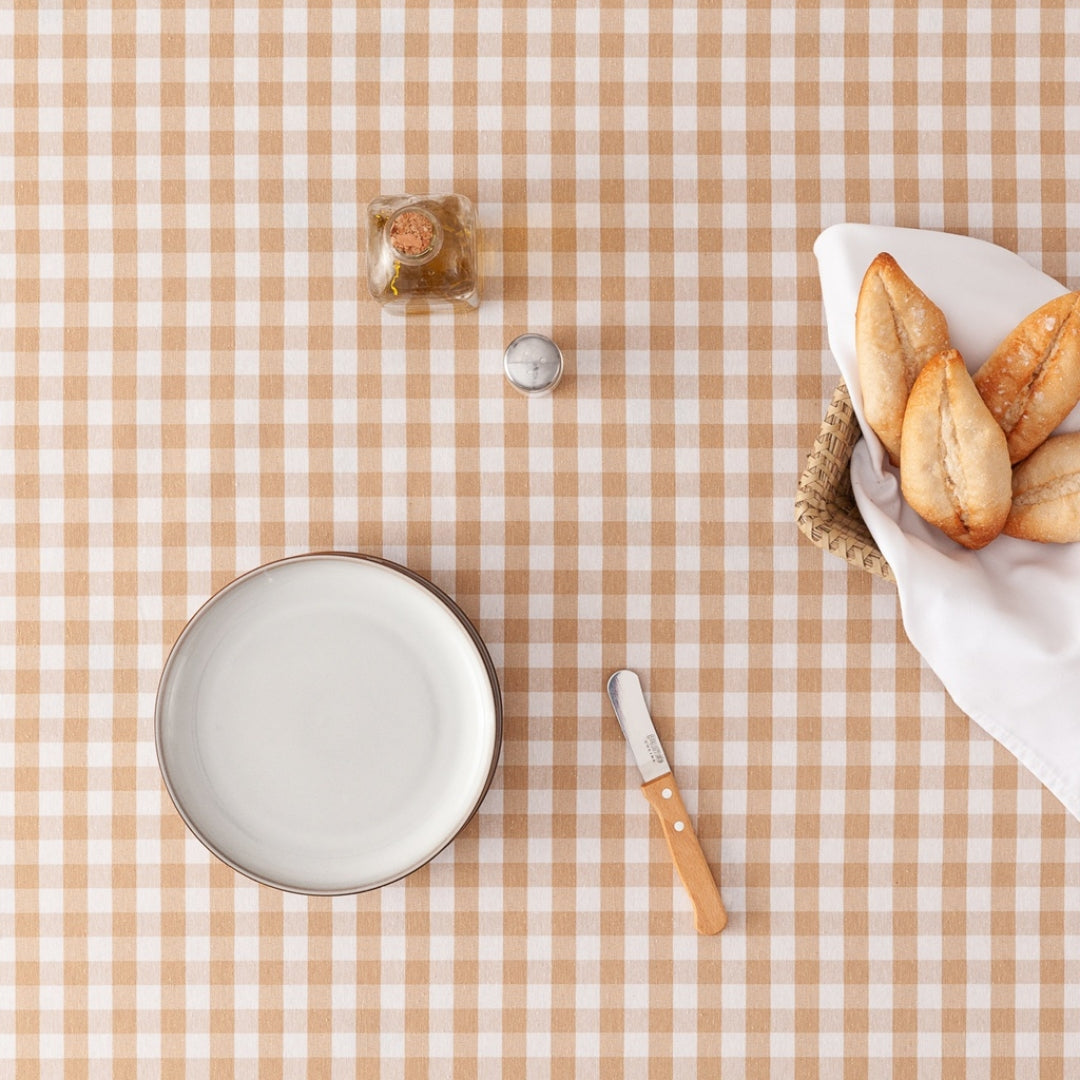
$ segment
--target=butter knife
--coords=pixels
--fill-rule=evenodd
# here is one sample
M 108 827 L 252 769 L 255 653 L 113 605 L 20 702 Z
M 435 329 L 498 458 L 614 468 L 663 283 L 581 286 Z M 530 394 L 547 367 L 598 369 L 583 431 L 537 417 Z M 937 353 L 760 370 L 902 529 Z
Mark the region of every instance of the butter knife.
M 727 916 L 715 879 L 696 835 L 650 715 L 637 673 L 623 669 L 615 672 L 608 680 L 607 689 L 616 716 L 643 778 L 641 790 L 659 818 L 674 865 L 693 905 L 696 930 L 702 934 L 717 934 L 725 928 Z

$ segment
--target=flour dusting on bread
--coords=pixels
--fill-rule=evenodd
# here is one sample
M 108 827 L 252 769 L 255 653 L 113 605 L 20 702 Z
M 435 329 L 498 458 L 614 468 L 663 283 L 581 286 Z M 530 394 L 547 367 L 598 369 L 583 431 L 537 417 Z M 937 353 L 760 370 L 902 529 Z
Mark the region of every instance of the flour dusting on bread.
M 975 385 L 1007 436 L 1012 463 L 1020 462 L 1043 443 L 1080 400 L 1080 293 L 1073 292 L 1056 298 L 1030 314 L 1011 331 L 974 375 Z
M 1007 535 L 1047 543 L 1069 543 L 1080 540 L 1080 433 L 1069 433 L 1050 437 L 1013 471 L 1013 496 L 1011 512 L 1003 530 Z
M 1080 292 L 1065 293 L 1027 315 L 971 375 L 963 357 L 950 345 L 945 315 L 908 277 L 889 253 L 881 253 L 871 262 L 862 281 L 856 311 L 856 349 L 865 420 L 882 441 L 892 465 L 899 468 L 902 494 L 915 512 L 966 548 L 980 549 L 1000 534 L 1047 543 L 1080 542 L 1080 434 L 1056 434 L 1058 426 L 1080 402 Z
M 927 361 L 949 345 L 948 328 L 944 314 L 907 275 L 889 253 L 881 253 L 873 261 L 864 275 L 856 310 L 856 352 L 866 420 L 884 445 L 894 466 L 899 464 L 902 418 L 908 395 L 917 376 Z
M 910 392 L 903 422 L 900 473 L 902 493 L 912 509 L 964 547 L 975 550 L 984 547 L 1000 533 L 1009 513 L 1012 500 L 1011 472 L 1005 436 L 977 392 L 959 351 L 947 348 L 925 364 Z

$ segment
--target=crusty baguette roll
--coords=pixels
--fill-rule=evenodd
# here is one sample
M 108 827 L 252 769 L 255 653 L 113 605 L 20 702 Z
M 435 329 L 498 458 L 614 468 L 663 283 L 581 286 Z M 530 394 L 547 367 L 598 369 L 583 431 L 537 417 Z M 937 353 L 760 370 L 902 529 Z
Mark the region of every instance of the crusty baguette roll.
M 949 346 L 947 322 L 943 313 L 908 277 L 889 253 L 881 253 L 872 262 L 864 275 L 857 303 L 855 333 L 856 354 L 865 418 L 884 445 L 894 466 L 899 464 L 903 418 L 910 390 L 925 363 Z
M 980 396 L 958 350 L 948 349 L 929 360 L 916 379 L 907 402 L 902 432 L 900 474 L 902 494 L 914 511 L 968 549 L 981 549 L 1000 533 L 1012 505 L 1012 479 L 1007 444 L 1002 431 Z
M 1059 297 L 1036 310 L 1019 323 L 974 375 L 976 387 L 1006 434 L 1011 460 L 1014 464 L 1024 459 L 1045 440 L 1080 400 L 1080 293 L 1073 292 Z
M 1014 537 L 1046 543 L 1068 543 L 1080 540 L 1080 432 L 1050 437 L 1013 471 L 1013 495 L 1012 508 L 1003 530 L 1007 534 Z

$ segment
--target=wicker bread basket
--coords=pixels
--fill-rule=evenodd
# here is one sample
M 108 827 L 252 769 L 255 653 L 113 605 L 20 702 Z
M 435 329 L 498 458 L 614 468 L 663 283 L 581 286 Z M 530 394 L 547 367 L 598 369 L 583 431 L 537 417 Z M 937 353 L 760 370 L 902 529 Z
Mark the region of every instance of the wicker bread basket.
M 795 508 L 796 523 L 801 532 L 820 548 L 845 559 L 854 566 L 895 583 L 891 569 L 875 543 L 860 514 L 853 495 L 850 477 L 850 458 L 861 433 L 846 385 L 841 381 L 836 388 L 798 487 Z

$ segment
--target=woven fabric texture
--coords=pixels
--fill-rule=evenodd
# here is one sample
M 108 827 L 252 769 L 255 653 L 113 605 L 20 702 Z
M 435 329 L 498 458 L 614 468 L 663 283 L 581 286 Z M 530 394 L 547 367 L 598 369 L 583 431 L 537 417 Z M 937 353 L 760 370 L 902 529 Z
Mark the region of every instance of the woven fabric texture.
M 831 223 L 861 221 L 959 231 L 1003 244 L 1071 287 L 1080 286 L 1080 10 L 1061 1 L 1012 5 L 525 1 L 28 4 L 0 9 L 0 1075 L 24 1077 L 709 1078 L 1080 1077 L 1080 827 L 1006 752 L 966 721 L 905 639 L 893 586 L 849 518 L 822 551 L 794 523 L 793 501 L 828 412 L 814 484 L 833 515 L 849 422 L 829 411 L 838 378 L 825 338 L 813 239 Z M 162 788 L 152 724 L 158 676 L 172 643 L 199 604 L 238 574 L 278 557 L 330 548 L 403 562 L 454 597 L 488 642 L 504 690 L 505 736 L 499 769 L 482 809 L 453 846 L 407 880 L 365 895 L 319 900 L 259 887 L 215 860 L 188 832 Z M 363 209 L 378 194 L 459 191 L 479 208 L 484 264 L 483 302 L 474 315 L 394 318 L 366 296 Z M 636 669 L 731 918 L 721 936 L 700 937 L 603 690 L 619 667 Z M 525 330 L 552 335 L 567 358 L 556 394 L 529 401 L 505 384 L 501 352 Z

